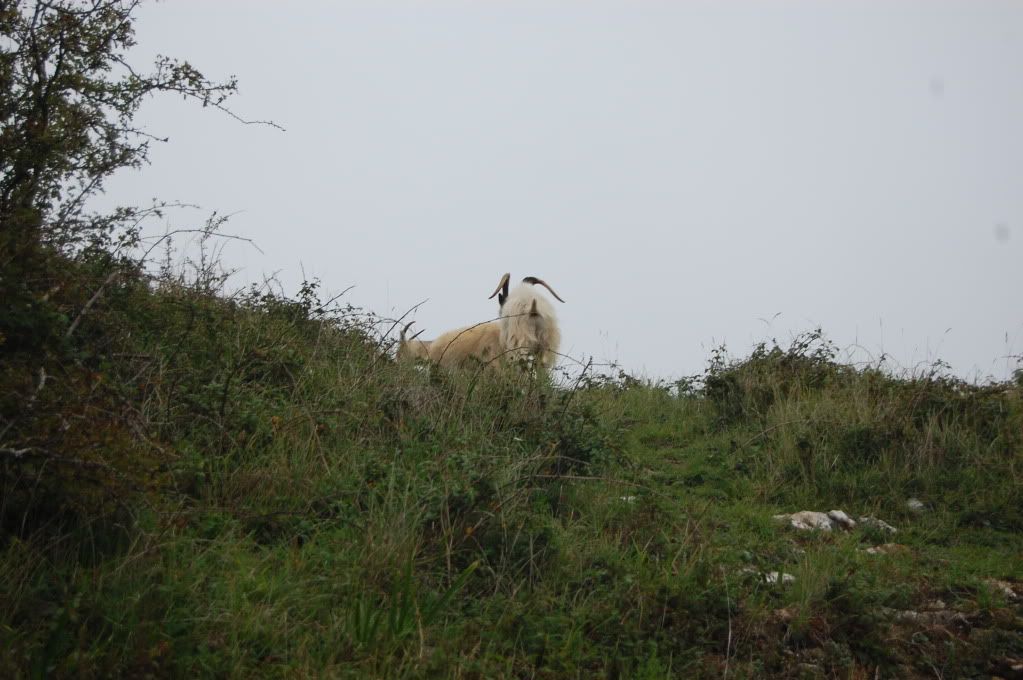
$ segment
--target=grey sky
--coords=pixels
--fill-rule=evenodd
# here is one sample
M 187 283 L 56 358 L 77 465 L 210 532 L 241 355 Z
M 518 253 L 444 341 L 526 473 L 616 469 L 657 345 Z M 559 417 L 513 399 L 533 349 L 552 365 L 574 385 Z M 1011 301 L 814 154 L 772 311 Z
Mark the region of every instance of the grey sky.
M 172 137 L 153 151 L 151 168 L 121 176 L 108 187 L 111 200 L 180 199 L 236 215 L 229 230 L 255 239 L 266 255 L 238 245 L 226 249 L 228 263 L 246 268 L 239 283 L 276 270 L 292 286 L 304 271 L 335 292 L 356 283 L 349 300 L 390 315 L 430 298 L 415 316 L 428 335 L 493 316 L 496 305 L 486 299 L 503 271 L 546 278 L 568 303 L 558 306 L 568 354 L 619 360 L 625 368 L 654 377 L 700 372 L 713 345 L 723 342 L 740 355 L 755 341 L 821 326 L 836 343 L 891 355 L 902 367 L 942 357 L 964 376 L 1008 375 L 1023 345 L 1023 2 L 637 2 L 222 2 L 175 0 L 145 7 L 139 15 L 135 63 L 146 64 L 156 52 L 186 58 L 212 76 L 238 75 L 242 91 L 232 105 L 243 116 L 276 119 L 288 132 L 242 125 L 174 99 L 146 105 L 141 118 L 152 132 Z

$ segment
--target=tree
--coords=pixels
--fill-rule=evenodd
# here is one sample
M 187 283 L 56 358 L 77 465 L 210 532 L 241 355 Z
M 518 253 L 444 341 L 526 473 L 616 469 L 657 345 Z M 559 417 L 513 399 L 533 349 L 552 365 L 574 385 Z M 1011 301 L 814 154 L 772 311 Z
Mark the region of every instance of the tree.
M 106 215 L 88 212 L 88 199 L 103 189 L 104 182 L 117 170 L 146 164 L 150 144 L 158 139 L 133 122 L 136 112 L 145 99 L 157 93 L 173 93 L 225 111 L 224 102 L 236 89 L 235 79 L 214 83 L 188 63 L 161 56 L 150 73 L 139 73 L 127 63 L 126 54 L 134 44 L 133 15 L 141 0 L 0 0 L 0 281 L 0 347 L 9 352 L 49 348 L 62 337 L 70 320 L 53 304 L 52 291 L 59 286 L 65 258 L 87 252 L 107 252 L 114 239 L 131 239 L 141 210 L 127 207 Z
M 33 516 L 42 524 L 74 507 L 81 517 L 92 517 L 131 490 L 142 490 L 164 469 L 165 449 L 153 436 L 138 404 L 138 369 L 132 362 L 135 340 L 148 329 L 145 305 L 151 282 L 127 246 L 138 245 L 140 220 L 163 207 L 121 208 L 103 214 L 91 210 L 89 201 L 116 170 L 144 166 L 155 137 L 134 121 L 144 100 L 159 93 L 177 95 L 234 116 L 224 103 L 236 88 L 234 79 L 214 83 L 188 63 L 160 56 L 150 72 L 137 72 L 126 59 L 134 40 L 133 22 L 140 0 L 0 0 L 0 358 L 0 534 L 31 531 Z

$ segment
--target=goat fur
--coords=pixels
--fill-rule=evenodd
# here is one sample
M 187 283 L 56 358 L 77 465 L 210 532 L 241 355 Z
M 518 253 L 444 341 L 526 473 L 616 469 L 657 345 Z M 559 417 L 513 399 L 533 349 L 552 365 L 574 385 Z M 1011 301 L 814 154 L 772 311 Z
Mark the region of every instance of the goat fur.
M 430 343 L 429 352 L 429 360 L 441 366 L 447 368 L 469 365 L 475 362 L 491 363 L 501 355 L 502 349 L 500 342 L 500 325 L 496 322 L 487 322 L 478 325 L 456 329 L 443 333 Z
M 534 284 L 527 278 L 507 294 L 501 307 L 500 332 L 500 344 L 508 359 L 512 361 L 534 357 L 543 369 L 548 370 L 556 363 L 561 340 L 561 334 L 554 308 L 547 298 L 538 292 Z
M 411 338 L 407 338 L 407 332 L 414 322 L 410 322 L 402 330 L 400 334 L 400 339 L 396 357 L 399 360 L 429 359 L 429 349 L 432 341 L 418 339 L 418 337 L 423 331 L 418 332 Z

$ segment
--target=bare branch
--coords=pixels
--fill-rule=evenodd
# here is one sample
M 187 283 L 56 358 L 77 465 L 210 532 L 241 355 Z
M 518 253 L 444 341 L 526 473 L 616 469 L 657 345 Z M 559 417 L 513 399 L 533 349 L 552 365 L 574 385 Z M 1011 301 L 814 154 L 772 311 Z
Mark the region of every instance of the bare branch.
M 108 285 L 122 272 L 118 269 L 110 273 L 107 277 L 90 298 L 70 325 L 65 334 L 65 339 L 70 338 L 77 328 L 84 317 L 99 299 Z

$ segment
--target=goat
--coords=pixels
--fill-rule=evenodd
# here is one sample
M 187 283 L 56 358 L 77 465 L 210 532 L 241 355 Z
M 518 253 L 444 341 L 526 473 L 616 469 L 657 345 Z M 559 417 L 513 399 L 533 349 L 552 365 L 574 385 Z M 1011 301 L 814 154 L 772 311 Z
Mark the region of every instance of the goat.
M 408 330 L 415 323 L 413 321 L 404 326 L 400 334 L 400 339 L 396 357 L 399 360 L 429 359 L 429 349 L 431 341 L 418 340 L 418 336 L 422 334 L 422 330 L 418 332 L 410 338 L 406 337 Z
M 473 361 L 481 361 L 489 366 L 532 357 L 544 370 L 554 366 L 560 342 L 560 333 L 554 309 L 547 299 L 535 291 L 533 285 L 543 285 L 558 301 L 565 302 L 546 282 L 535 277 L 526 277 L 519 286 L 509 292 L 510 274 L 506 273 L 488 300 L 498 296 L 499 319 L 449 331 L 428 342 L 422 341 L 429 361 L 448 368 L 465 365 Z M 421 356 L 414 353 L 420 350 L 405 339 L 403 330 L 399 353 L 405 356 Z

